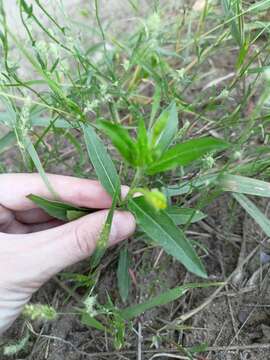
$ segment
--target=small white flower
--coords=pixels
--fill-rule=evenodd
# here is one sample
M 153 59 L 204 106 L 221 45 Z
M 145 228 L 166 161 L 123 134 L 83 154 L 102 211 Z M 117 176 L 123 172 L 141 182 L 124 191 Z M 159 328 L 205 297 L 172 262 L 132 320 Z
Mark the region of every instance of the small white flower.
M 90 112 L 95 113 L 96 108 L 97 108 L 100 103 L 98 99 L 93 100 L 92 102 L 88 101 L 87 100 L 86 105 L 83 111 L 85 115 L 86 114 Z
M 96 300 L 96 296 L 92 296 L 90 295 L 84 300 L 85 310 L 87 313 L 89 315 L 93 317 L 97 315 L 97 311 L 95 310 Z

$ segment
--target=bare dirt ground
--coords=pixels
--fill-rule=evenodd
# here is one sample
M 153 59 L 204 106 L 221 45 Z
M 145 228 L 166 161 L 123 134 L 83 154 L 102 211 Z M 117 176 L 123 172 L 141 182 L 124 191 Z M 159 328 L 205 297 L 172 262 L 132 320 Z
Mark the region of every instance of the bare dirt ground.
M 189 237 L 201 242 L 209 251 L 203 259 L 211 280 L 222 281 L 230 277 L 228 284 L 213 298 L 213 289 L 194 290 L 184 297 L 170 305 L 150 311 L 138 319 L 142 327 L 142 359 L 181 359 L 183 355 L 182 347 L 190 347 L 204 343 L 208 343 L 208 349 L 203 356 L 194 358 L 202 360 L 270 360 L 270 312 L 269 265 L 261 265 L 259 245 L 266 240 L 259 227 L 244 212 L 234 208 L 230 197 L 225 195 L 213 202 L 205 211 L 207 218 L 189 229 Z M 47 283 L 34 297 L 32 301 L 51 304 L 62 314 L 57 320 L 44 324 L 37 322 L 33 323 L 33 333 L 26 349 L 15 359 L 38 360 L 131 359 L 138 359 L 138 323 L 128 331 L 128 342 L 123 350 L 118 352 L 114 350 L 110 338 L 81 324 L 77 318 L 69 314 L 78 303 L 81 294 L 79 289 L 74 296 L 69 297 L 70 281 L 60 281 L 56 278 Z M 137 286 L 133 286 L 130 304 L 139 302 L 148 297 L 158 293 L 163 289 L 194 281 L 197 279 L 186 272 L 182 266 L 163 254 L 158 262 L 159 249 L 142 251 L 142 242 L 134 242 L 130 238 L 129 247 L 133 260 L 133 267 L 137 280 Z M 104 260 L 105 265 L 96 291 L 100 302 L 104 302 L 107 288 L 118 306 L 123 306 L 113 290 L 116 286 L 115 274 L 117 249 L 113 249 Z M 103 1 L 102 12 L 104 17 L 117 17 L 114 21 L 125 25 L 130 13 L 125 1 Z M 0 345 L 20 338 L 24 324 L 20 318 L 0 342 Z M 19 169 L 18 155 L 13 150 L 0 159 L 9 171 Z M 6 3 L 11 20 L 16 28 L 15 0 Z M 78 11 L 85 1 L 70 1 L 71 11 L 76 13 L 79 20 L 83 20 Z M 49 170 L 60 173 L 71 174 L 66 168 L 52 166 Z M 82 263 L 72 269 L 82 273 L 88 268 L 88 263 Z M 269 214 L 267 202 L 262 200 L 257 204 L 265 213 Z M 228 67 L 230 60 L 223 57 L 224 67 Z M 174 355 L 171 350 L 176 348 L 180 351 Z M 186 316 L 187 321 L 181 322 L 182 316 Z M 158 338 L 153 338 L 161 328 Z M 75 159 L 71 157 L 69 162 L 74 163 Z M 2 356 L 1 360 L 9 359 Z

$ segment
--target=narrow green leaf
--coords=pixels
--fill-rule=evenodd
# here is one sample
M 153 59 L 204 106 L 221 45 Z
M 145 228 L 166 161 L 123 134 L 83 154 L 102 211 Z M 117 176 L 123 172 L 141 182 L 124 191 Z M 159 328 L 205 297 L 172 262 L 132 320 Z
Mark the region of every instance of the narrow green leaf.
M 190 243 L 187 239 L 182 231 L 177 227 L 173 221 L 165 211 L 155 211 L 152 206 L 147 203 L 143 196 L 129 200 L 128 209 L 135 215 L 138 223 L 142 229 L 150 238 L 160 246 L 169 254 L 175 257 L 179 261 L 191 272 L 206 279 L 207 275 L 199 257 L 198 256 Z
M 173 301 L 182 296 L 190 289 L 199 288 L 207 288 L 213 286 L 220 286 L 224 283 L 192 283 L 171 289 L 170 289 L 163 293 L 141 304 L 135 305 L 119 311 L 123 318 L 127 320 L 134 318 L 148 310 L 158 306 L 161 306 Z
M 153 97 L 153 101 L 151 110 L 150 121 L 150 128 L 151 128 L 153 121 L 160 107 L 161 94 L 161 90 L 159 86 L 157 85 L 156 84 L 155 91 Z
M 151 162 L 152 158 L 151 157 L 151 153 L 149 147 L 148 136 L 144 121 L 145 120 L 141 119 L 140 118 L 138 128 L 137 143 L 136 143 L 138 158 L 136 162 L 138 165 L 142 166 L 147 163 Z
M 58 204 L 55 204 L 50 201 L 46 199 L 44 199 L 32 194 L 31 194 L 27 196 L 27 197 L 42 209 L 48 214 L 53 217 L 60 220 L 67 221 L 66 209 L 60 206 L 59 208 Z
M 227 20 L 231 20 L 229 22 L 231 30 L 231 34 L 232 36 L 239 46 L 241 46 L 243 42 L 243 30 L 241 26 L 241 20 L 240 22 L 241 17 L 240 6 L 237 6 L 238 1 L 226 0 L 222 0 L 223 7 L 225 15 L 227 19 Z
M 227 174 L 220 178 L 219 185 L 223 191 L 227 191 L 245 194 L 266 197 L 270 197 L 270 183 L 259 180 L 246 177 L 243 176 Z
M 81 316 L 81 321 L 83 324 L 96 329 L 102 331 L 106 331 L 106 327 L 100 322 L 86 313 L 83 313 L 82 318 Z
M 50 183 L 42 165 L 38 155 L 35 148 L 30 139 L 28 136 L 25 136 L 22 140 L 26 150 L 30 156 L 43 181 L 52 195 L 55 197 L 57 197 L 57 195 L 54 190 Z
M 166 187 L 163 187 L 162 190 L 166 196 L 170 197 L 177 196 L 185 194 L 190 193 L 195 190 L 206 188 L 210 186 L 210 185 L 214 186 L 219 176 L 219 174 L 207 174 L 188 181 L 180 182 L 182 183 Z
M 131 280 L 130 278 L 129 271 L 130 263 L 131 263 L 127 247 L 123 247 L 125 248 L 121 249 L 118 264 L 117 273 L 118 287 L 120 295 L 124 303 L 127 300 L 131 284 Z
M 3 136 L 0 140 L 0 154 L 8 149 L 16 143 L 16 136 L 14 132 L 15 131 L 10 131 L 10 132 Z
M 268 0 L 260 0 L 262 1 L 257 1 L 253 4 L 247 9 L 247 12 L 259 12 L 268 10 L 270 7 L 270 1 Z
M 153 127 L 152 132 L 152 138 L 154 142 L 155 151 L 161 154 L 168 148 L 172 141 L 175 137 L 178 131 L 178 116 L 176 106 L 177 105 L 173 102 L 168 108 L 163 111 Z
M 270 66 L 268 65 L 265 66 L 253 67 L 248 68 L 247 70 L 247 74 L 257 74 L 265 72 L 268 72 L 270 70 Z
M 90 212 L 88 212 L 80 210 L 67 210 L 66 212 L 66 216 L 68 220 L 68 221 L 72 221 L 80 218 L 84 216 Z
M 96 211 L 96 209 L 92 209 L 76 207 L 71 204 L 63 202 L 45 199 L 45 198 L 32 194 L 31 194 L 26 197 L 29 199 L 51 216 L 64 221 L 73 220 L 79 216 L 76 217 L 74 213 L 79 214 L 82 216 L 92 212 Z
M 106 121 L 98 121 L 97 125 L 99 129 L 109 137 L 116 148 L 126 161 L 134 165 L 136 164 L 136 159 L 137 155 L 136 150 L 136 145 L 130 136 L 128 132 L 123 126 Z
M 152 299 L 141 304 L 136 305 L 125 309 L 121 311 L 120 312 L 120 313 L 124 319 L 129 320 L 136 317 L 141 314 L 150 309 L 155 308 L 155 307 L 164 305 L 172 301 L 173 301 L 182 296 L 187 292 L 187 289 L 183 287 L 177 287 L 179 288 L 172 289 Z
M 0 122 L 6 125 L 10 128 L 14 129 L 14 128 L 16 124 L 16 113 L 12 106 L 11 100 L 3 96 L 0 96 L 0 100 L 6 110 L 2 112 L 1 110 L 0 115 Z
M 82 126 L 89 157 L 96 171 L 98 178 L 105 189 L 109 194 L 113 197 L 120 182 L 115 166 L 111 158 L 107 152 L 105 147 L 91 126 L 83 124 Z
M 99 238 L 98 242 L 97 242 L 95 251 L 91 257 L 91 265 L 92 267 L 96 267 L 99 263 L 107 248 L 112 222 L 113 216 L 120 194 L 120 184 L 118 184 L 118 186 L 114 194 L 111 207 L 107 216 L 107 218 L 100 235 Z
M 68 129 L 71 128 L 76 128 L 79 126 L 75 123 L 76 124 L 72 124 L 65 120 L 60 118 L 55 120 L 49 117 L 37 116 L 33 117 L 31 117 L 31 124 L 34 126 L 47 127 L 53 124 L 53 127 L 58 128 Z M 1 117 L 0 120 L 1 122 Z
M 225 150 L 228 146 L 227 142 L 214 138 L 210 137 L 204 137 L 206 138 L 193 139 L 183 143 L 178 144 L 171 148 L 158 160 L 148 167 L 147 173 L 151 175 L 159 172 L 163 172 L 171 169 L 179 165 L 183 166 L 191 163 L 191 162 L 200 158 L 204 155 L 210 152 Z
M 246 211 L 257 223 L 262 229 L 269 238 L 270 236 L 270 221 L 257 207 L 253 202 L 248 199 L 245 195 L 241 194 L 233 193 L 232 195 Z
M 166 213 L 169 215 L 176 225 L 184 225 L 190 222 L 190 223 L 194 223 L 199 221 L 205 218 L 206 216 L 204 213 L 198 210 L 194 209 L 187 208 L 183 208 L 176 206 L 171 206 L 166 209 Z

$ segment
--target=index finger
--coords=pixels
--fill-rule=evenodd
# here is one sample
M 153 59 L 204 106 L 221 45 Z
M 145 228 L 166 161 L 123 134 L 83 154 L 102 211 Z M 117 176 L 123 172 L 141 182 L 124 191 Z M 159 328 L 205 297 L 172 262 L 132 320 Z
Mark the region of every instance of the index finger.
M 110 196 L 98 181 L 52 174 L 47 174 L 48 179 L 54 190 L 60 197 L 58 200 L 71 203 L 77 206 L 84 207 L 101 209 L 110 207 L 112 201 Z M 39 174 L 35 173 L 28 174 L 24 173 L 18 174 L 0 174 L 0 203 L 5 207 L 17 211 L 31 209 L 37 207 L 32 201 L 25 197 L 31 193 L 49 199 L 56 200 L 47 188 Z M 121 186 L 121 192 L 123 197 L 128 193 L 128 186 Z

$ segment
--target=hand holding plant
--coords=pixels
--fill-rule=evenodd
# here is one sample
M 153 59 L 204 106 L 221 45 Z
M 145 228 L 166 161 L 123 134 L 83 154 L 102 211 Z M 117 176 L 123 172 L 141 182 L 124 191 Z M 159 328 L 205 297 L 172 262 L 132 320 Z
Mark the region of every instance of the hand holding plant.
M 1 233 L 0 250 L 0 333 L 10 326 L 36 290 L 50 278 L 64 268 L 90 256 L 93 252 L 109 210 L 102 210 L 111 207 L 111 199 L 98 182 L 64 176 L 48 175 L 49 180 L 55 190 L 63 200 L 74 204 L 79 207 L 95 208 L 96 212 L 70 223 L 64 224 L 62 220 L 57 220 L 40 209 L 31 201 L 25 197 L 32 192 L 47 198 L 52 197 L 38 174 L 10 174 L 0 176 L 0 193 L 1 199 L 0 216 L 0 229 Z M 123 211 L 114 211 L 109 239 L 109 245 L 115 244 L 131 235 L 135 228 L 134 218 L 130 213 Z M 128 187 L 122 187 L 123 196 L 127 193 Z

